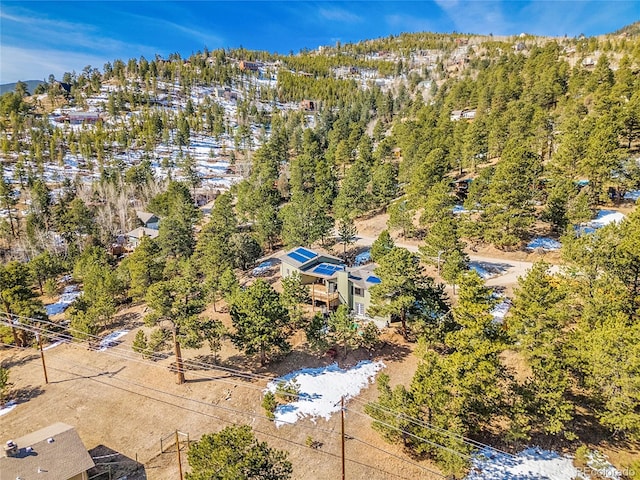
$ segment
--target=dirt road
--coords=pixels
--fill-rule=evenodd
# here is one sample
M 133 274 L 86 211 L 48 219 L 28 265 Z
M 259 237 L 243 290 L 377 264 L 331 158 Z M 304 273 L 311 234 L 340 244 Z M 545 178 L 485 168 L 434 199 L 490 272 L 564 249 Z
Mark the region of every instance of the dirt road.
M 517 283 L 518 278 L 525 275 L 526 273 L 533 265 L 532 261 L 519 260 L 511 258 L 509 254 L 505 253 L 500 256 L 491 256 L 481 255 L 467 250 L 473 268 L 478 270 L 487 272 L 486 279 L 486 285 L 496 287 L 503 287 L 509 294 Z M 407 248 L 410 252 L 419 252 L 419 243 L 416 241 L 396 241 L 395 244 L 400 247 Z M 355 244 L 358 246 L 370 246 L 378 238 L 359 234 Z M 551 271 L 558 271 L 559 267 L 556 265 L 551 266 Z

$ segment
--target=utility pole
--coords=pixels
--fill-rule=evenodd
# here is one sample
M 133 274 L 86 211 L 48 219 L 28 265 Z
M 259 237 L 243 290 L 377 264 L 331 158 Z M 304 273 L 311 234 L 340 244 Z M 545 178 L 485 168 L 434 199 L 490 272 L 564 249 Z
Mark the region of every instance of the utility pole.
M 41 357 L 45 380 L 45 384 L 48 384 L 48 377 L 46 367 L 45 359 L 43 351 L 41 335 L 38 333 L 36 334 L 37 338 Z
M 180 480 L 183 480 L 183 474 L 181 460 L 179 437 L 178 431 L 176 429 L 175 433 L 175 437 L 178 461 Z
M 341 401 L 341 442 L 342 460 L 341 458 L 342 464 L 342 480 L 345 480 L 345 423 L 344 396 L 342 396 Z

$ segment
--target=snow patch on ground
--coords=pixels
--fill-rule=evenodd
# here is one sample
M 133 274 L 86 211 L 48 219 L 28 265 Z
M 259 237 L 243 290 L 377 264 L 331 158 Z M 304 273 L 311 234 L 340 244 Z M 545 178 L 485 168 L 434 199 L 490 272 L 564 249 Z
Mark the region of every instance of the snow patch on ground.
M 586 456 L 588 468 L 596 472 L 601 476 L 608 479 L 617 480 L 622 480 L 622 473 L 616 469 L 608 460 L 606 456 L 601 452 L 592 450 Z
M 559 250 L 562 246 L 560 242 L 554 239 L 546 237 L 536 237 L 530 241 L 527 245 L 527 249 L 535 250 L 540 248 L 541 249 L 549 251 Z
M 593 233 L 597 229 L 601 228 L 611 223 L 620 223 L 625 217 L 625 215 L 619 212 L 611 210 L 600 210 L 595 218 L 589 222 L 583 224 L 578 228 L 584 233 Z
M 467 211 L 462 205 L 460 205 L 457 204 L 453 206 L 452 213 L 457 215 L 462 214 L 470 213 L 468 209 Z
M 270 260 L 266 260 L 260 264 L 252 270 L 252 276 L 257 277 L 257 276 L 261 276 L 267 274 L 273 265 L 271 261 Z
M 340 401 L 343 395 L 346 400 L 358 395 L 362 389 L 372 383 L 377 372 L 386 366 L 381 362 L 360 361 L 354 368 L 343 370 L 335 363 L 326 367 L 301 369 L 275 379 L 268 384 L 266 391 L 275 392 L 278 384 L 294 380 L 300 387 L 298 400 L 289 404 L 279 406 L 275 412 L 275 423 L 278 427 L 284 424 L 291 424 L 302 418 L 309 417 L 314 421 L 318 416 L 328 420 L 333 413 L 340 411 Z
M 477 273 L 483 279 L 489 279 L 495 276 L 495 274 L 484 268 L 484 266 L 479 262 L 470 262 L 469 264 L 469 268 Z
M 67 340 L 63 339 L 60 339 L 43 348 L 43 350 L 49 350 L 54 348 L 64 343 L 67 343 Z
M 8 413 L 14 409 L 17 405 L 18 404 L 14 401 L 10 401 L 5 404 L 3 408 L 0 408 L 0 416 L 4 415 Z
M 464 480 L 571 480 L 578 479 L 585 480 L 589 478 L 574 466 L 571 458 L 559 454 L 553 451 L 543 450 L 536 447 L 531 447 L 514 456 L 509 455 L 485 448 L 473 459 L 471 471 Z
M 82 293 L 76 285 L 71 285 L 66 287 L 65 287 L 62 294 L 56 303 L 50 304 L 45 306 L 46 312 L 48 316 L 50 316 L 62 313 L 79 297 Z
M 119 330 L 121 331 L 116 331 L 104 337 L 100 342 L 98 350 L 103 351 L 118 344 L 118 340 L 129 332 L 128 330 Z
M 354 266 L 358 266 L 367 264 L 367 263 L 371 262 L 371 256 L 370 249 L 368 249 L 357 255 L 356 256 L 354 262 Z
M 491 313 L 494 318 L 494 322 L 503 323 L 505 317 L 511 307 L 511 303 L 509 299 L 506 299 L 498 304 L 492 309 Z
M 625 193 L 624 198 L 625 200 L 629 200 L 638 201 L 639 198 L 640 200 L 640 190 L 634 190 Z

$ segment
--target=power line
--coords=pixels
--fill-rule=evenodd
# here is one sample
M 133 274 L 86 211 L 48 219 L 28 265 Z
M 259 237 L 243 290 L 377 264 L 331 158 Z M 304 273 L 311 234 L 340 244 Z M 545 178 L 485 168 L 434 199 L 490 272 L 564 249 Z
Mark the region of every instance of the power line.
M 13 324 L 0 320 L 0 325 L 6 325 L 58 340 L 62 340 L 74 345 L 79 345 L 84 343 L 69 335 L 63 334 L 35 325 Z M 137 356 L 139 355 L 126 348 L 115 346 L 101 350 L 97 350 L 100 353 L 121 358 L 125 358 L 137 363 L 143 363 L 157 368 L 161 368 L 165 369 L 166 367 L 150 359 L 142 359 Z M 190 374 L 199 378 L 219 381 L 223 383 L 228 383 L 231 385 L 263 390 L 263 389 L 253 385 L 227 381 L 223 379 L 214 377 L 207 376 L 196 371 L 190 370 Z M 210 370 L 218 370 L 217 366 L 204 363 L 195 365 Z M 221 366 L 220 370 L 231 376 L 239 376 L 238 374 L 229 372 L 227 368 Z M 163 360 L 165 356 L 157 355 L 156 360 Z M 253 378 L 248 374 L 244 374 L 244 378 Z M 190 362 L 186 361 L 183 363 L 190 366 Z M 258 380 L 262 380 L 261 376 L 256 376 Z M 268 376 L 269 380 L 275 379 Z M 96 351 L 92 347 L 91 350 Z M 241 373 L 245 372 L 237 371 Z
M 425 422 L 415 417 L 412 417 L 401 412 L 384 407 L 376 403 L 371 402 L 365 404 L 368 406 L 383 411 L 394 416 L 398 416 L 416 425 L 418 425 L 430 430 L 460 441 L 474 448 L 478 448 L 489 449 L 498 453 L 515 458 L 515 456 L 505 451 L 499 449 L 492 446 L 436 426 L 428 422 Z M 353 398 L 355 402 L 363 404 L 365 402 L 357 398 Z M 377 421 L 374 416 L 368 415 L 373 419 Z
M 101 380 L 96 377 L 88 377 L 78 373 L 55 367 L 51 367 L 52 370 L 63 372 L 107 386 L 131 393 L 190 412 L 216 419 L 228 424 L 237 425 L 235 422 L 198 410 L 164 400 L 135 390 L 122 387 Z M 225 407 L 158 389 L 126 379 L 110 376 L 109 378 L 128 384 L 172 397 L 193 402 L 207 407 L 216 408 L 271 422 L 270 418 L 252 412 Z M 438 476 L 444 478 L 445 476 L 379 447 L 372 445 L 356 437 L 349 435 L 349 438 L 369 446 L 411 465 Z M 399 478 L 407 478 L 392 472 L 386 471 L 372 465 L 347 458 L 347 461 Z M 253 429 L 258 433 L 300 446 L 308 447 L 302 443 L 261 430 Z M 289 422 L 283 422 L 291 425 L 314 430 L 336 436 L 336 431 L 325 429 L 315 426 L 307 426 L 299 423 Z M 82 365 L 67 359 L 61 359 L 68 365 L 95 372 L 108 373 L 95 368 Z M 317 452 L 340 459 L 340 455 L 316 449 L 311 449 Z M 19 347 L 10 344 L 2 343 L 2 345 L 27 351 L 28 347 Z M 61 360 L 60 356 L 55 360 Z
M 218 370 L 233 374 L 235 376 L 252 379 L 252 378 L 270 381 L 275 378 L 271 376 L 258 374 L 217 365 L 213 365 L 205 362 L 198 362 L 193 360 L 185 359 L 184 361 L 185 365 L 200 367 L 210 370 Z M 50 325 L 58 328 L 60 325 L 47 320 L 21 316 L 13 314 L 8 314 L 12 317 Z M 69 326 L 66 329 L 71 332 L 76 332 L 85 337 L 91 338 L 101 342 L 105 337 L 86 333 Z M 79 340 L 71 335 L 60 334 L 56 332 L 52 332 L 57 338 L 72 341 L 78 341 Z M 151 353 L 150 355 L 151 359 L 156 360 L 164 359 L 163 354 Z M 117 350 L 118 346 L 110 347 L 113 350 Z M 16 324 L 10 324 L 15 327 L 19 326 Z M 128 354 L 131 351 L 127 350 Z
M 424 442 L 436 448 L 443 449 L 455 455 L 461 456 L 465 458 L 471 458 L 468 455 L 427 439 L 374 418 L 374 421 L 391 429 L 395 430 Z M 111 347 L 99 352 L 119 358 L 156 367 L 164 368 L 157 363 L 132 357 L 129 349 L 124 350 L 118 347 Z M 40 326 L 19 324 L 13 326 L 29 331 L 38 330 L 40 334 L 53 335 L 57 335 L 56 339 L 61 337 L 59 334 Z M 426 429 L 437 429 L 441 433 L 453 438 L 461 439 L 464 443 L 469 444 L 464 437 L 452 433 L 434 426 L 428 426 L 414 418 L 406 417 L 409 421 L 421 423 Z M 195 376 L 206 379 L 223 383 L 230 383 L 235 386 L 240 385 L 262 391 L 265 389 L 257 386 L 227 382 L 222 379 L 198 374 L 194 372 Z M 247 378 L 256 378 L 262 381 L 265 377 L 272 381 L 273 378 L 260 375 L 256 375 L 249 372 L 236 371 Z M 199 364 L 214 370 L 217 367 L 204 363 Z M 298 394 L 292 393 L 291 397 L 301 398 L 302 396 Z M 404 415 L 400 412 L 394 412 L 387 410 L 390 413 L 396 415 Z M 357 414 L 371 416 L 354 410 L 350 410 Z M 73 336 L 63 335 L 66 339 L 73 340 Z M 91 337 L 102 340 L 102 338 L 96 335 L 90 335 Z M 56 326 L 52 322 L 44 321 L 40 323 L 46 323 Z M 478 448 L 476 444 L 470 443 L 474 448 Z M 0 324 L 7 323 L 0 320 Z M 40 321 L 37 319 L 31 319 L 29 320 Z M 485 447 L 494 448 L 487 445 Z M 76 341 L 72 343 L 78 344 Z M 471 442 L 475 441 L 467 439 Z M 233 371 L 233 369 L 226 369 Z
M 458 451 L 432 441 L 419 436 L 405 430 L 382 421 L 374 418 L 375 423 L 377 423 L 399 432 L 403 434 L 414 438 L 428 444 L 432 446 L 443 450 L 465 459 L 471 459 L 472 456 Z M 355 414 L 370 418 L 367 414 L 354 410 L 346 410 Z

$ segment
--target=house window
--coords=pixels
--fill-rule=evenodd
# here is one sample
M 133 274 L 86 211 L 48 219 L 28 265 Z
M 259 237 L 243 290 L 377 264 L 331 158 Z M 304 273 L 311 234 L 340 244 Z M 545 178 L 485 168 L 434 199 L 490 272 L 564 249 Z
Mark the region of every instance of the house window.
M 286 272 L 286 276 L 289 276 L 290 275 L 290 271 L 287 267 Z
M 356 315 L 359 316 L 365 316 L 365 308 L 364 304 L 360 303 L 355 303 L 355 307 Z
M 364 296 L 364 291 L 363 289 L 358 287 L 354 287 L 354 295 L 359 296 Z

